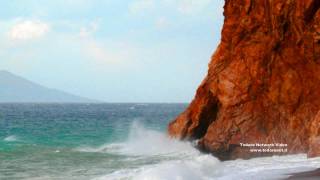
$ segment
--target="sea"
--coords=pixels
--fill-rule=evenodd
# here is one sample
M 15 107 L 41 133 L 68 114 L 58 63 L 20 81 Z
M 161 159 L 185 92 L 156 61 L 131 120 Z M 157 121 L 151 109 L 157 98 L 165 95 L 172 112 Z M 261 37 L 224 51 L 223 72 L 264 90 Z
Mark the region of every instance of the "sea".
M 248 180 L 252 179 L 257 180 L 264 179 L 269 180 L 287 178 L 292 173 L 316 169 L 320 167 L 320 158 L 308 159 L 305 154 L 265 157 L 244 160 L 220 161 L 212 155 L 199 152 L 194 146 L 195 142 L 185 142 L 167 137 L 167 124 L 187 107 L 187 104 L 150 104 L 142 103 L 78 104 L 36 104 L 26 103 L 24 104 L 0 104 L 0 180 L 7 180 L 117 180 Z

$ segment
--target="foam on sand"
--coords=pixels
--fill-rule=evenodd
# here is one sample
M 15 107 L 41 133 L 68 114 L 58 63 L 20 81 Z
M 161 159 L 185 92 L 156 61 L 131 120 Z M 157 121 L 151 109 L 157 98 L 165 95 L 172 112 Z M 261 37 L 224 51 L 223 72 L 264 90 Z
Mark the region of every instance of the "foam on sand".
M 165 134 L 144 128 L 141 124 L 135 122 L 132 126 L 129 135 L 128 140 L 124 143 L 105 145 L 96 149 L 95 152 L 109 152 L 132 156 L 138 156 L 143 158 L 158 157 L 163 159 L 154 163 L 141 164 L 139 167 L 121 169 L 97 178 L 95 180 L 114 179 L 154 180 L 192 180 L 196 179 L 201 180 L 224 180 L 241 179 L 245 180 L 249 179 L 268 180 L 284 178 L 289 177 L 290 173 L 314 169 L 320 167 L 320 158 L 308 159 L 305 154 L 256 158 L 248 160 L 237 160 L 220 162 L 217 158 L 210 155 L 201 153 L 194 148 L 191 143 L 178 141 L 168 138 Z

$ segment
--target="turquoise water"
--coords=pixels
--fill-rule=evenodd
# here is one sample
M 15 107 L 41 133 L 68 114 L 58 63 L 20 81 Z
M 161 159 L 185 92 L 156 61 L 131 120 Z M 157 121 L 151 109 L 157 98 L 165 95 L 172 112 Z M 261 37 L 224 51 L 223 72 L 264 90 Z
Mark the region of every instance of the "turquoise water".
M 86 179 L 99 176 L 122 168 L 133 167 L 137 166 L 136 162 L 129 163 L 125 160 L 128 156 L 115 153 L 108 153 L 106 150 L 105 153 L 81 151 L 81 148 L 97 148 L 100 146 L 125 141 L 129 135 L 133 122 L 142 124 L 147 128 L 164 132 L 168 123 L 172 119 L 185 108 L 186 104 L 1 104 L 0 109 L 0 178 L 5 178 L 12 179 L 46 177 L 63 178 L 67 177 L 77 179 L 82 178 Z
M 186 108 L 186 104 L 0 104 L 0 180 L 16 180 L 20 179 L 41 180 L 85 180 L 89 179 L 102 180 L 124 180 L 128 179 L 139 180 L 220 180 L 280 179 L 287 177 L 289 173 L 315 169 L 320 167 L 320 158 L 307 159 L 305 154 L 277 157 L 256 158 L 249 160 L 238 160 L 221 162 L 213 156 L 201 153 L 193 147 L 193 142 L 183 142 L 168 138 L 166 134 L 167 124 Z

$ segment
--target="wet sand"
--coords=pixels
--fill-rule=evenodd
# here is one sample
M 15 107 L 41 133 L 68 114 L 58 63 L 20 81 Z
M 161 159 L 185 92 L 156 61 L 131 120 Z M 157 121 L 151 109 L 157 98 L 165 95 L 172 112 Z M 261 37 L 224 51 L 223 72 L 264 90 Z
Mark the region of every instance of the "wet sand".
M 320 180 L 320 168 L 312 171 L 309 171 L 297 173 L 291 174 L 293 175 L 286 179 L 289 180 Z

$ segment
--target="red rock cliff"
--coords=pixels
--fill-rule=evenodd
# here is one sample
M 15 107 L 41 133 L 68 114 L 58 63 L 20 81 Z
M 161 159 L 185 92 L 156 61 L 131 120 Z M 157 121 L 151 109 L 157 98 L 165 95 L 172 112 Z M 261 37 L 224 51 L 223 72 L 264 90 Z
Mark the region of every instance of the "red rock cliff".
M 194 99 L 188 108 L 169 125 L 169 135 L 183 139 L 199 139 L 198 144 L 199 148 L 212 153 L 221 159 L 248 158 L 256 156 L 278 154 L 267 152 L 250 152 L 250 148 L 242 147 L 239 143 L 251 143 L 270 144 L 280 143 L 287 144 L 287 151 L 279 154 L 309 152 L 310 157 L 320 155 L 320 113 L 316 116 L 320 108 L 320 0 L 225 0 L 224 13 L 225 18 L 222 33 L 221 41 L 210 62 L 207 76 L 198 89 Z

